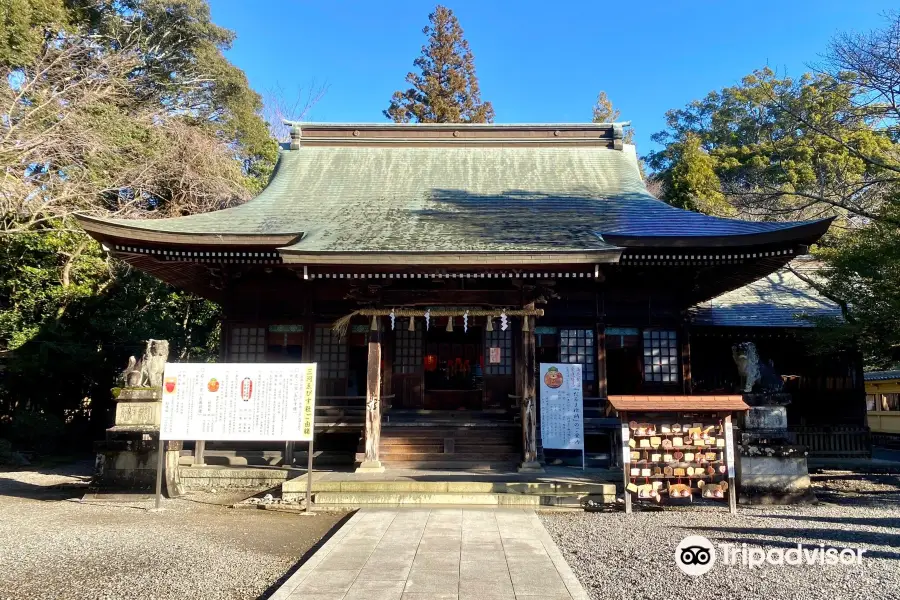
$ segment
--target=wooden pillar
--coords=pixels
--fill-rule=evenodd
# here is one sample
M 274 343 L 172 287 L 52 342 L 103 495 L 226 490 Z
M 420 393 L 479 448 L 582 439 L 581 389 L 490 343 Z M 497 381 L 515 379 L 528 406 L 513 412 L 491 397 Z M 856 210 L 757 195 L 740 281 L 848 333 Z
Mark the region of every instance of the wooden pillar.
M 183 445 L 183 441 L 167 441 L 165 444 L 165 481 L 168 498 L 178 497 L 184 494 L 184 489 L 180 481 L 179 460 Z
M 607 383 L 606 339 L 605 325 L 598 322 L 596 332 L 596 338 L 597 382 L 597 395 L 602 398 L 606 398 L 608 394 Z
M 543 468 L 537 461 L 537 396 L 536 392 L 537 368 L 535 350 L 535 317 L 523 317 L 521 332 L 522 339 L 520 368 L 517 374 L 521 384 L 521 421 L 523 432 L 523 462 L 518 471 L 531 472 L 543 472 Z M 525 308 L 534 308 L 533 302 Z
M 728 481 L 728 492 L 729 510 L 731 514 L 735 514 L 737 505 L 735 482 L 735 458 L 737 454 L 734 448 L 734 441 L 732 415 L 730 414 L 725 418 L 726 454 L 727 475 Z
M 194 457 L 193 466 L 201 466 L 205 465 L 205 441 L 201 440 L 197 440 L 195 443 Z
M 632 506 L 631 491 L 629 490 L 630 480 L 630 448 L 628 443 L 630 438 L 630 430 L 628 424 L 628 417 L 626 412 L 622 411 L 619 414 L 621 422 L 620 430 L 621 446 L 617 451 L 622 455 L 623 476 L 624 504 L 626 514 L 631 514 L 632 510 Z
M 682 376 L 683 393 L 688 395 L 692 394 L 693 390 L 691 367 L 691 353 L 690 330 L 689 325 L 685 325 L 682 329 L 681 350 Z
M 365 422 L 365 459 L 356 472 L 383 472 L 384 468 L 379 460 L 379 453 L 381 426 L 381 343 L 380 320 L 374 316 L 372 329 L 369 333 Z

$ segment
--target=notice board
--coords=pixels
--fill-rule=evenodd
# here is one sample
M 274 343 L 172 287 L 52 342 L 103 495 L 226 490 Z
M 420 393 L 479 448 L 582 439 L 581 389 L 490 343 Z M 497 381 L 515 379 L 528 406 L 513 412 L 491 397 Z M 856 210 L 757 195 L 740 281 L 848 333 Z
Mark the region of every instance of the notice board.
M 309 441 L 313 438 L 316 383 L 316 363 L 270 364 L 234 363 L 167 363 L 164 371 L 162 401 L 161 440 L 276 441 Z
M 582 364 L 540 363 L 540 414 L 542 443 L 544 448 L 579 450 L 584 450 L 584 436 L 582 370 Z

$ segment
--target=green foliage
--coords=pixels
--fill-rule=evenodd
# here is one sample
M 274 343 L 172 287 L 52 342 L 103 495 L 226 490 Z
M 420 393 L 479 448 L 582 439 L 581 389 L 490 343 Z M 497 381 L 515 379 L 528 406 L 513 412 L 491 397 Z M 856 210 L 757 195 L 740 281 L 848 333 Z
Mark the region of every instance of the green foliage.
M 457 18 L 450 9 L 439 4 L 429 16 L 430 24 L 422 30 L 429 39 L 427 45 L 422 47 L 422 54 L 413 63 L 420 71 L 419 75 L 410 71 L 405 80 L 413 87 L 394 93 L 389 108 L 383 112 L 385 116 L 398 123 L 418 122 L 423 123 L 488 123 L 493 121 L 494 111 L 490 102 L 482 102 L 475 70 L 474 59 Z
M 672 168 L 666 172 L 665 198 L 670 204 L 682 208 L 720 216 L 733 214 L 734 210 L 721 192 L 721 184 L 716 170 L 717 160 L 702 148 L 700 138 L 692 133 L 687 133 L 682 140 L 672 145 L 668 150 L 674 158 Z
M 745 77 L 741 84 L 712 93 L 682 109 L 667 111 L 668 130 L 653 135 L 653 140 L 665 146 L 663 150 L 650 153 L 646 160 L 663 184 L 664 198 L 674 204 L 720 214 L 734 211 L 747 218 L 769 220 L 798 219 L 834 216 L 842 220 L 854 216 L 872 217 L 879 207 L 884 170 L 860 156 L 860 151 L 878 154 L 891 150 L 891 138 L 856 113 L 857 89 L 827 74 L 807 75 L 796 82 L 789 78 L 779 79 L 767 68 Z
M 100 430 L 111 418 L 110 389 L 131 355 L 141 356 L 144 340 L 154 337 L 170 340 L 170 359 L 204 361 L 218 354 L 220 312 L 218 305 L 172 288 L 117 261 L 105 258 L 98 244 L 81 234 L 51 228 L 4 238 L 0 260 L 0 338 L 6 346 L 3 377 L 0 392 L 0 415 L 21 415 L 31 410 L 71 422 L 84 421 L 90 414 Z
M 0 0 L 0 65 L 6 66 L 19 67 L 28 62 L 39 50 L 47 38 L 66 26 L 68 20 L 63 0 Z
M 828 264 L 823 292 L 848 304 L 850 322 L 845 324 L 823 323 L 826 327 L 823 333 L 842 342 L 851 337 L 858 340 L 868 366 L 877 369 L 895 368 L 900 362 L 900 268 L 900 230 L 895 223 L 900 222 L 900 199 L 895 197 L 886 211 L 894 211 L 864 227 L 856 228 L 842 238 L 839 246 L 822 248 L 817 252 Z
M 663 191 L 662 198 L 675 205 L 716 215 L 734 215 L 757 220 L 793 220 L 835 217 L 830 233 L 814 251 L 825 263 L 817 279 L 808 282 L 843 308 L 844 320 L 818 323 L 815 345 L 830 351 L 858 344 L 869 367 L 886 368 L 900 364 L 900 173 L 900 135 L 896 126 L 900 115 L 900 62 L 900 12 L 888 16 L 885 29 L 868 34 L 840 36 L 832 43 L 824 70 L 797 79 L 779 78 L 769 68 L 754 72 L 737 85 L 723 89 L 666 114 L 668 128 L 652 137 L 664 149 L 651 153 L 646 159 Z
M 90 423 L 94 430 L 81 441 L 96 439 L 112 420 L 110 391 L 131 354 L 141 356 L 147 338 L 169 339 L 171 360 L 210 360 L 218 356 L 220 307 L 166 285 L 110 257 L 75 225 L 72 215 L 76 210 L 102 216 L 152 217 L 181 215 L 221 208 L 242 200 L 264 185 L 276 160 L 277 147 L 260 115 L 261 99 L 249 86 L 244 74 L 222 55 L 234 39 L 233 33 L 212 23 L 206 0 L 0 0 L 0 65 L 4 76 L 0 94 L 5 119 L 0 124 L 0 165 L 6 173 L 0 203 L 0 427 L 15 446 L 47 452 L 62 423 L 68 432 L 79 432 Z

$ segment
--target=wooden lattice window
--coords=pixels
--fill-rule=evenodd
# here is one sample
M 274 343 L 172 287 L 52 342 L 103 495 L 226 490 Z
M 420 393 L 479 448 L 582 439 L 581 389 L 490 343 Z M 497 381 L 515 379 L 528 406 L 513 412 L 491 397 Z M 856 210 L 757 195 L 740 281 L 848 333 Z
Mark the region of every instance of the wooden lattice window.
M 348 357 L 346 340 L 342 339 L 330 326 L 316 326 L 314 342 L 318 377 L 324 379 L 346 379 L 348 374 Z
M 264 362 L 266 350 L 266 329 L 263 327 L 240 327 L 231 327 L 230 357 L 230 361 L 243 363 L 252 362 Z
M 492 331 L 485 331 L 484 370 L 485 375 L 511 375 L 513 362 L 512 359 L 512 332 L 509 328 L 505 331 L 497 328 Z M 499 362 L 491 364 L 491 348 L 499 349 Z
M 874 394 L 866 394 L 866 406 L 868 412 L 873 412 L 878 410 L 878 395 Z
M 648 382 L 669 383 L 677 383 L 679 379 L 679 368 L 677 338 L 676 331 L 654 330 L 648 330 L 643 331 L 643 346 L 644 380 Z
M 582 364 L 582 370 L 583 380 L 592 382 L 595 378 L 595 362 L 594 341 L 595 337 L 593 329 L 561 329 L 560 334 L 560 345 L 559 354 L 561 363 Z
M 412 374 L 417 372 L 423 363 L 423 329 L 424 325 L 419 319 L 415 324 L 414 332 L 408 330 L 409 320 L 399 317 L 396 321 L 395 333 L 396 337 L 395 352 L 393 368 L 394 373 L 405 374 Z

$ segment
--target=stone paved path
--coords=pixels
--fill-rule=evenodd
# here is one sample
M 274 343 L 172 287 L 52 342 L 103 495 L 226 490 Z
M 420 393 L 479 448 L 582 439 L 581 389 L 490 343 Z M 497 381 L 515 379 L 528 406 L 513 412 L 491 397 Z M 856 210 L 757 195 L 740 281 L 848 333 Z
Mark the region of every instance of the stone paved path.
M 582 600 L 588 597 L 534 512 L 526 509 L 446 508 L 373 509 L 361 509 L 339 530 L 272 596 L 272 600 L 524 600 Z

